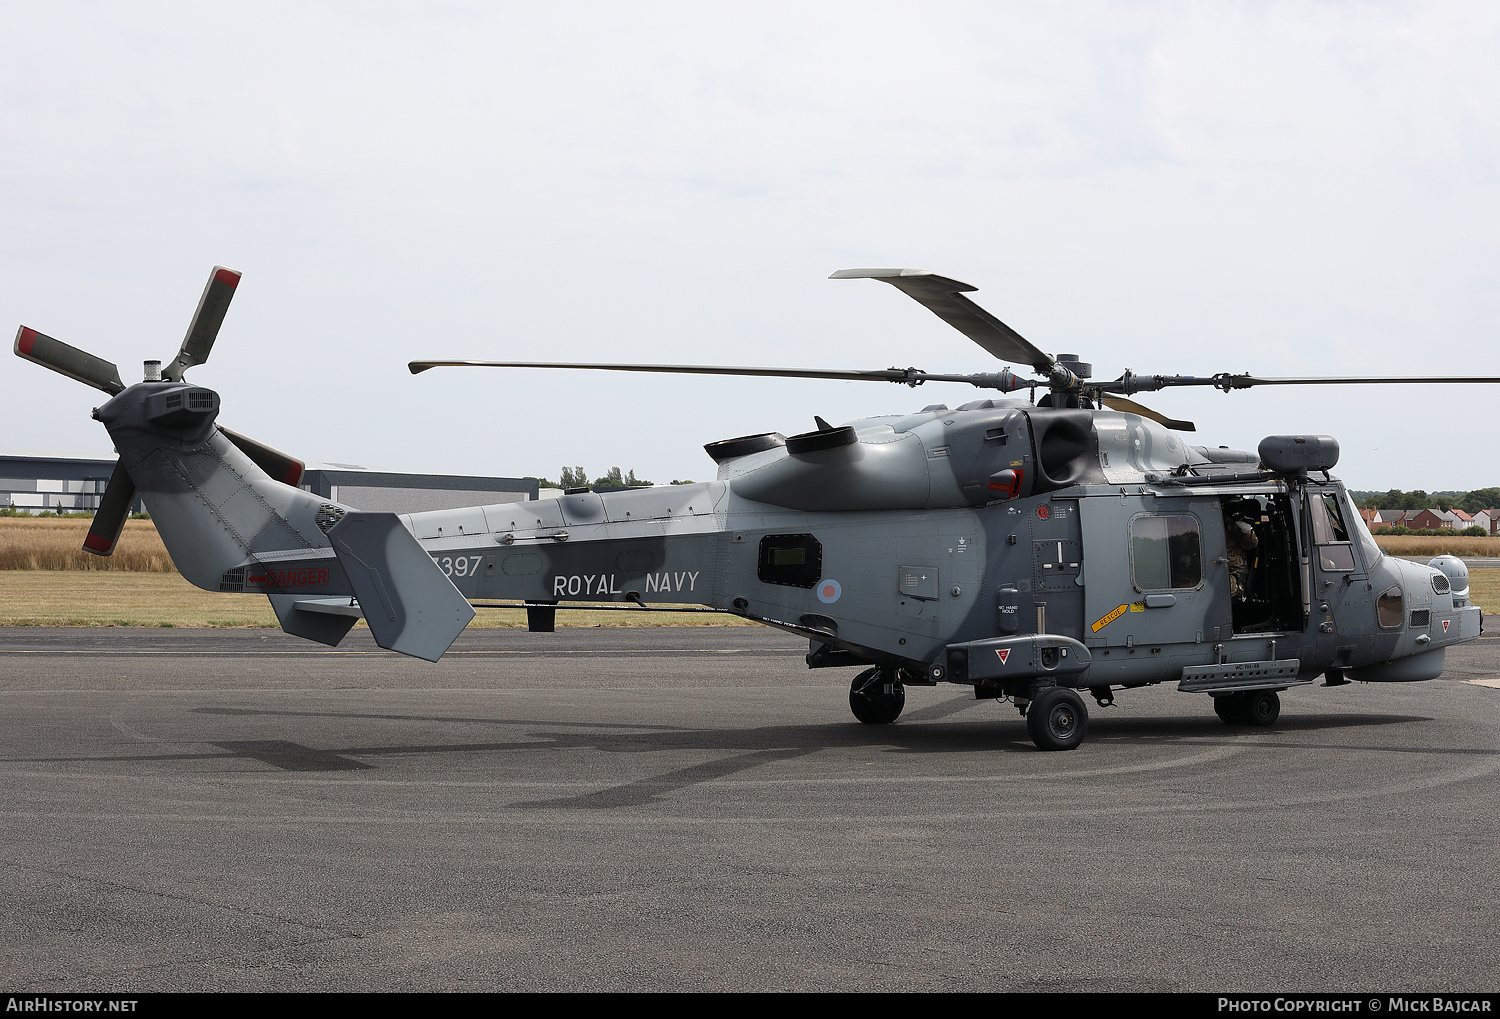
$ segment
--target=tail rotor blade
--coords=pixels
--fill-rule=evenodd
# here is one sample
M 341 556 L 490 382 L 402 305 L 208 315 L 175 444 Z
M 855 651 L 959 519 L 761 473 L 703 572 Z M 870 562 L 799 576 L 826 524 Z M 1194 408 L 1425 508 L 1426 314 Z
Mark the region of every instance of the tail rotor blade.
M 22 326 L 18 329 L 13 348 L 15 355 L 113 395 L 125 389 L 116 365 L 28 327 Z
M 1164 415 L 1134 401 L 1120 397 L 1109 396 L 1102 399 L 1102 404 L 1115 411 L 1131 413 L 1148 418 L 1170 429 L 1188 432 L 1196 432 L 1193 422 L 1168 418 Z
M 300 483 L 306 464 L 298 459 L 242 434 L 219 425 L 219 429 L 226 438 L 275 481 L 295 487 Z
M 184 340 L 176 357 L 163 371 L 163 380 L 180 382 L 186 369 L 206 362 L 221 326 L 242 274 L 235 270 L 222 266 L 215 266 L 207 283 Z
M 83 546 L 84 550 L 93 554 L 106 557 L 113 554 L 135 498 L 136 488 L 125 469 L 117 461 Z

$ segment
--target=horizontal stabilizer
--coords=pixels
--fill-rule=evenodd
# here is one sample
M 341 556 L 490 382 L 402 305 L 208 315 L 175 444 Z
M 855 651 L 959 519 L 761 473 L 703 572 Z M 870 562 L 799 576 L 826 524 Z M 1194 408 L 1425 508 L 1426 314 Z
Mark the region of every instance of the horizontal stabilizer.
M 395 514 L 352 511 L 328 529 L 328 537 L 347 576 L 378 646 L 429 661 L 437 661 L 474 616 L 474 610 Z
M 269 594 L 268 598 L 285 632 L 331 646 L 337 646 L 360 617 L 361 611 L 348 597 L 328 598 L 309 598 L 301 595 Z

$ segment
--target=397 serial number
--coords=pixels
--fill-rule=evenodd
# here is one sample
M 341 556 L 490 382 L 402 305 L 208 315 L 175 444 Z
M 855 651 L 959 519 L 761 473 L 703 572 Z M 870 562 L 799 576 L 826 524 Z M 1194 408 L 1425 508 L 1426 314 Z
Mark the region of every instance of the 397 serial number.
M 447 556 L 441 557 L 433 556 L 434 561 L 443 571 L 445 575 L 463 577 L 478 574 L 483 556 L 463 556 L 457 557 Z

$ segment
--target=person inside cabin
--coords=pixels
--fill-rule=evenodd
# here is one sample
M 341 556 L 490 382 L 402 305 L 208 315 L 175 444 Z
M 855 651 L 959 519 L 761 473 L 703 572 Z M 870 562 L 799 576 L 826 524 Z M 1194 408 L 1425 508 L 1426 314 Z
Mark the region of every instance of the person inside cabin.
M 1249 596 L 1251 567 L 1249 554 L 1259 546 L 1259 540 L 1253 523 L 1261 516 L 1261 508 L 1258 502 L 1252 499 L 1240 499 L 1226 504 L 1224 513 L 1231 596 L 1234 601 L 1245 602 Z

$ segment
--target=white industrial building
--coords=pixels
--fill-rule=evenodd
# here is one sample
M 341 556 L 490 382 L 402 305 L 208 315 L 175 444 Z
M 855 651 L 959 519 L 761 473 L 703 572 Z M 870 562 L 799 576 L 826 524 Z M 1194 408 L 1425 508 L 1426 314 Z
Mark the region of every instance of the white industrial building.
M 299 487 L 321 496 L 362 510 L 406 513 L 517 501 L 538 498 L 538 482 L 531 479 L 405 473 L 345 464 L 307 464 Z M 83 453 L 16 450 L 0 450 L 0 506 L 30 513 L 55 512 L 95 512 L 115 465 L 115 458 Z M 139 499 L 132 512 L 142 509 Z

